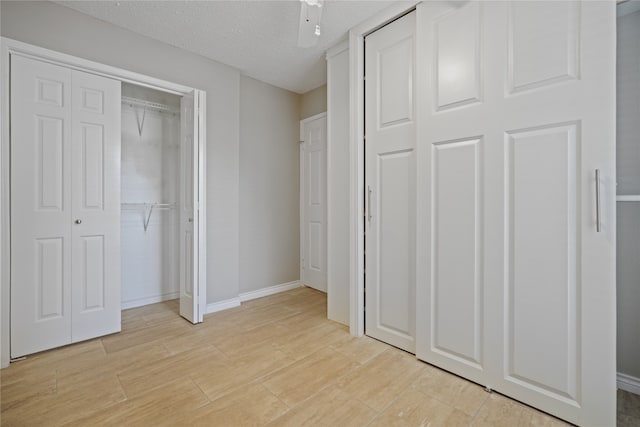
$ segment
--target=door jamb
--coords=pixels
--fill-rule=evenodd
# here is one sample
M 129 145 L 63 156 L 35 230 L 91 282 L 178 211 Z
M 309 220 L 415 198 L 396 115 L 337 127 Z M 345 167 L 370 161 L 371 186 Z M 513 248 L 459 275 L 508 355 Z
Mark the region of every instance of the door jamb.
M 364 213 L 364 103 L 364 40 L 365 36 L 401 16 L 414 10 L 418 1 L 390 6 L 349 31 L 349 61 L 350 113 L 350 243 L 349 251 L 350 255 L 350 297 L 349 308 L 350 334 L 357 337 L 364 335 L 365 330 L 364 301 L 365 280 L 364 249 L 364 232 L 365 228 Z
M 10 78 L 10 55 L 18 55 L 77 70 L 181 96 L 194 92 L 199 108 L 195 120 L 199 122 L 197 143 L 199 151 L 198 214 L 199 221 L 198 240 L 199 244 L 197 285 L 199 300 L 199 318 L 201 322 L 206 306 L 206 194 L 206 92 L 198 89 L 77 57 L 4 37 L 0 37 L 0 91 L 3 95 L 0 100 L 0 276 L 0 368 L 8 367 L 10 360 L 10 234 L 10 164 L 9 157 L 10 135 L 10 102 L 9 98 Z

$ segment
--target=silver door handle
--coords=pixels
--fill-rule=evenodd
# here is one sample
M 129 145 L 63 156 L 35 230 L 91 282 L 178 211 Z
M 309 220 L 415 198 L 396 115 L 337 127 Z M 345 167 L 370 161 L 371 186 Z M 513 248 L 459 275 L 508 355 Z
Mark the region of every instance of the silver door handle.
M 80 219 L 76 219 L 75 222 L 75 224 L 79 224 L 78 225 L 82 223 L 82 220 Z
M 600 195 L 600 173 L 599 169 L 595 169 L 595 191 L 596 213 L 596 231 L 601 233 L 601 218 Z
M 190 223 L 193 222 L 193 218 L 188 218 L 188 222 Z
M 368 186 L 367 203 L 367 217 L 369 222 L 370 222 L 372 218 L 371 209 L 371 197 L 372 191 L 370 187 L 371 186 Z

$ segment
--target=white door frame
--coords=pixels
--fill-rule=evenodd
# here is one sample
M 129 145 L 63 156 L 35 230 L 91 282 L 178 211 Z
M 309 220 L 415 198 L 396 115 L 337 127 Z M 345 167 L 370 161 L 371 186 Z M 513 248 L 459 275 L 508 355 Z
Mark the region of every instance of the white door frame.
M 305 125 L 308 123 L 321 118 L 327 118 L 327 111 L 300 120 L 299 140 L 300 150 L 299 156 L 300 168 L 300 184 L 304 181 L 304 168 L 302 145 L 304 143 L 305 133 Z M 299 274 L 301 281 L 303 277 L 303 262 L 302 262 L 304 251 L 304 225 L 302 221 L 304 217 L 304 209 L 303 190 L 301 186 L 300 191 L 299 209 L 300 223 L 300 251 Z M 328 277 L 328 248 L 325 246 L 327 264 L 326 265 L 326 272 Z M 327 207 L 327 214 L 325 217 L 325 229 L 328 229 L 328 205 Z M 327 185 L 326 201 L 329 199 L 328 194 L 329 190 Z M 328 158 L 328 143 L 326 146 L 327 156 Z M 325 168 L 329 163 L 325 162 Z
M 360 24 L 349 32 L 350 125 L 350 268 L 350 333 L 354 336 L 362 336 L 364 332 L 364 225 L 364 148 L 364 40 L 365 36 L 393 20 L 410 12 L 415 9 L 417 2 L 393 5 Z
M 199 154 L 198 198 L 199 202 L 198 217 L 198 240 L 199 244 L 197 290 L 199 297 L 199 317 L 201 321 L 206 305 L 206 158 L 206 92 L 201 90 L 103 64 L 87 60 L 11 39 L 3 37 L 0 40 L 0 91 L 2 95 L 0 109 L 0 193 L 0 365 L 0 369 L 8 366 L 10 359 L 9 345 L 10 333 L 10 189 L 9 159 L 10 135 L 9 127 L 10 119 L 10 102 L 9 98 L 10 78 L 9 68 L 11 55 L 19 55 L 66 67 L 181 96 L 194 92 L 200 106 L 194 119 L 200 123 L 198 138 L 194 138 Z

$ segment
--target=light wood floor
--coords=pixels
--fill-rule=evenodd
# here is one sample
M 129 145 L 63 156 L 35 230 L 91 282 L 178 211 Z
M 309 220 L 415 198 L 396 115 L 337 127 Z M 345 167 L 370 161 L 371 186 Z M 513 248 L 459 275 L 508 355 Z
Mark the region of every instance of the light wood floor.
M 178 317 L 175 301 L 124 311 L 122 333 L 38 354 L 0 371 L 1 389 L 1 422 L 3 426 L 116 425 L 296 426 L 307 425 L 342 426 L 438 425 L 449 426 L 557 426 L 563 422 L 495 393 L 489 394 L 478 386 L 417 360 L 411 355 L 369 338 L 352 338 L 345 326 L 326 320 L 326 295 L 307 288 L 299 289 L 245 303 L 240 307 L 207 316 L 203 324 L 191 325 Z M 630 394 L 619 400 L 619 420 L 635 425 L 640 419 L 640 401 Z

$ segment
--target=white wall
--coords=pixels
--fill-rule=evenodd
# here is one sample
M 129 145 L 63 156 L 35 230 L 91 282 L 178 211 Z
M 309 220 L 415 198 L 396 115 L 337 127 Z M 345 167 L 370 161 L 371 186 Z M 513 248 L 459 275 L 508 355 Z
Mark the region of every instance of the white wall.
M 618 194 L 629 194 L 640 195 L 640 125 L 640 11 L 618 18 L 617 102 L 617 168 Z M 618 347 L 617 352 L 618 372 L 640 379 L 640 206 L 640 202 L 617 202 L 617 298 L 618 328 L 617 337 Z
M 299 95 L 247 77 L 241 77 L 240 88 L 240 293 L 299 280 L 299 143 Z
M 208 203 L 207 232 L 207 298 L 210 303 L 238 296 L 239 270 L 238 258 L 239 244 L 238 236 L 239 222 L 238 208 L 239 194 L 239 106 L 240 74 L 236 69 L 134 33 L 53 3 L 45 2 L 21 2 L 1 1 L 0 5 L 2 18 L 1 26 L 2 36 L 159 78 L 204 90 L 207 94 L 207 197 Z
M 299 116 L 301 120 L 327 111 L 327 86 L 326 84 L 301 95 L 300 106 L 300 114 Z
M 350 293 L 349 281 L 350 275 L 349 233 L 350 197 L 349 188 L 350 176 L 349 171 L 350 163 L 349 132 L 349 52 L 345 43 L 329 51 L 327 70 L 328 82 L 327 89 L 328 107 L 327 111 L 328 125 L 328 249 L 328 319 L 349 325 Z

